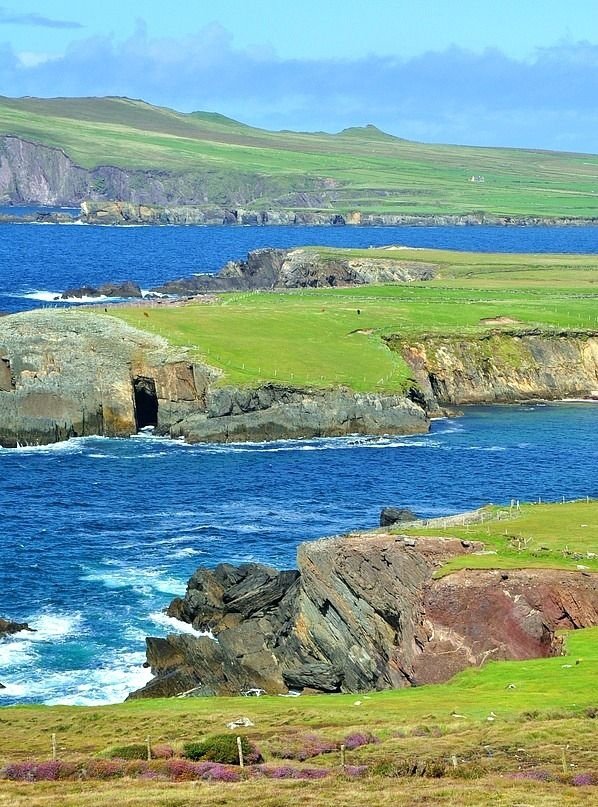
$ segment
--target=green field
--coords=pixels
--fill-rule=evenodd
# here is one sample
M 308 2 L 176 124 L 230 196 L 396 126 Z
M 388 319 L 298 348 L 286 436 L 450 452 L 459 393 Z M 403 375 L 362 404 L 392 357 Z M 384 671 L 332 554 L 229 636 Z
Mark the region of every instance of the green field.
M 243 184 L 255 188 L 252 205 L 299 209 L 308 203 L 284 201 L 285 193 L 311 191 L 325 192 L 326 207 L 345 213 L 353 211 L 402 214 L 450 214 L 485 213 L 502 216 L 594 217 L 598 212 L 598 155 L 523 150 L 422 144 L 390 136 L 371 126 L 348 129 L 337 134 L 264 131 L 215 114 L 202 112 L 186 114 L 123 98 L 37 99 L 0 98 L 0 133 L 14 135 L 62 149 L 79 165 L 88 168 L 111 164 L 128 169 L 147 169 L 200 176 L 212 183 L 213 191 L 224 202 L 229 189 Z M 483 176 L 484 182 L 470 182 L 470 176 Z
M 399 354 L 389 350 L 382 338 L 393 334 L 414 339 L 426 335 L 477 335 L 498 328 L 483 321 L 506 316 L 515 322 L 497 329 L 540 328 L 549 331 L 556 329 L 598 329 L 598 260 L 595 256 L 545 255 L 490 255 L 428 250 L 382 250 L 340 251 L 313 249 L 324 257 L 359 257 L 392 259 L 437 264 L 440 268 L 437 279 L 425 282 L 379 286 L 219 295 L 214 302 L 174 306 L 121 306 L 110 308 L 110 313 L 137 327 L 160 334 L 175 345 L 188 347 L 195 356 L 223 371 L 223 382 L 252 386 L 268 381 L 324 388 L 340 384 L 359 391 L 399 390 L 410 385 L 410 369 Z
M 391 529 L 402 534 L 451 537 L 465 540 L 482 542 L 485 550 L 493 554 L 471 554 L 459 556 L 445 564 L 435 576 L 440 577 L 460 569 L 527 568 L 550 568 L 598 572 L 598 500 L 589 500 L 554 504 L 524 504 L 507 507 L 490 506 L 484 509 L 484 521 L 460 526 L 445 526 L 436 524 L 432 527 L 408 529 Z
M 348 753 L 347 764 L 368 766 L 364 780 L 350 780 L 338 773 L 338 753 L 323 754 L 305 763 L 285 763 L 297 767 L 325 767 L 332 771 L 330 778 L 319 782 L 274 781 L 257 778 L 238 784 L 194 782 L 176 784 L 132 778 L 107 781 L 28 783 L 0 782 L 0 804 L 21 807 L 92 805 L 100 807 L 111 804 L 189 807 L 199 804 L 242 805 L 252 798 L 267 806 L 369 803 L 383 807 L 420 804 L 449 805 L 513 804 L 552 805 L 589 803 L 596 788 L 568 786 L 574 773 L 595 771 L 598 748 L 596 685 L 598 681 L 598 628 L 568 633 L 566 657 L 516 662 L 491 662 L 480 669 L 468 669 L 446 684 L 363 695 L 319 695 L 290 700 L 278 697 L 139 701 L 109 707 L 16 707 L 1 710 L 0 766 L 11 760 L 48 758 L 52 733 L 56 733 L 61 760 L 76 760 L 104 753 L 110 746 L 144 741 L 148 734 L 154 743 L 165 742 L 179 750 L 184 741 L 223 731 L 225 723 L 244 714 L 256 725 L 241 732 L 259 745 L 268 764 L 282 764 L 273 754 L 284 740 L 298 741 L 309 732 L 338 743 L 352 731 L 371 731 L 381 742 Z M 398 760 L 415 757 L 427 762 L 450 763 L 445 777 L 438 779 L 392 776 L 392 767 Z M 532 770 L 544 770 L 552 781 L 514 780 L 511 774 Z M 458 764 L 456 773 L 449 761 L 454 754 Z

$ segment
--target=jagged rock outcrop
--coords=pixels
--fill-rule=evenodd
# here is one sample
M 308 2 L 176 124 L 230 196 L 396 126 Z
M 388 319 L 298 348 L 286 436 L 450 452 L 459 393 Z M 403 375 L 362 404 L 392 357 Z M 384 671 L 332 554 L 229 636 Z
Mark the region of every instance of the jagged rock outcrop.
M 356 692 L 446 680 L 459 670 L 492 659 L 521 659 L 552 655 L 561 648 L 556 629 L 598 625 L 598 575 L 553 570 L 463 571 L 435 580 L 432 573 L 453 556 L 482 550 L 481 544 L 453 539 L 377 534 L 359 534 L 301 544 L 298 551 L 298 571 L 279 572 L 256 563 L 233 567 L 222 563 L 213 571 L 199 569 L 190 580 L 184 597 L 173 600 L 167 613 L 212 636 L 171 635 L 164 639 L 147 639 L 148 662 L 155 677 L 131 698 L 184 694 L 233 694 L 255 687 L 274 694 L 293 689 Z
M 429 406 L 451 404 L 512 402 L 535 398 L 546 399 L 560 399 L 568 397 L 593 396 L 598 393 L 598 333 L 591 331 L 543 331 L 531 329 L 492 331 L 473 336 L 431 336 L 409 341 L 398 335 L 387 337 L 386 341 L 391 349 L 400 352 L 412 369 L 413 375 Z
M 399 283 L 433 279 L 438 267 L 431 263 L 416 262 L 390 258 L 344 258 L 308 249 L 276 249 L 266 248 L 250 252 L 246 261 L 230 262 L 215 275 L 201 274 L 168 282 L 152 290 L 158 293 L 184 295 L 221 291 L 240 291 L 261 289 L 310 288 L 319 287 L 352 286 L 379 283 Z
M 411 433 L 427 431 L 430 424 L 424 407 L 417 400 L 401 395 L 357 393 L 347 389 L 323 390 L 265 384 L 253 390 L 214 385 L 220 372 L 190 359 L 184 350 L 170 348 L 162 338 L 131 328 L 114 318 L 87 311 L 32 311 L 0 319 L 0 445 L 10 447 L 29 444 L 45 444 L 85 435 L 128 436 L 144 426 L 154 426 L 158 434 L 185 437 L 191 442 L 210 441 L 214 442 L 342 435 L 350 433 Z
M 24 631 L 28 631 L 35 632 L 27 623 L 20 623 L 0 617 L 0 638 L 7 635 L 10 635 Z
M 97 287 L 87 286 L 78 287 L 65 290 L 58 298 L 64 300 L 75 299 L 104 297 L 120 299 L 142 298 L 143 296 L 140 286 L 132 281 L 122 281 L 124 282 L 105 283 Z

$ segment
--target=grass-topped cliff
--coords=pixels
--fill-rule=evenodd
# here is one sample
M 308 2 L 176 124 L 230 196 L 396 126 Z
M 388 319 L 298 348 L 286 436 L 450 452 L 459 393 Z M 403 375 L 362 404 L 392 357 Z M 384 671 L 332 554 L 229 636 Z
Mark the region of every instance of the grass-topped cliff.
M 75 164 L 91 171 L 105 165 L 119 168 L 130 174 L 130 183 L 116 182 L 107 174 L 89 174 L 84 183 L 73 180 L 73 202 L 86 194 L 117 198 L 116 189 L 127 187 L 127 198 L 162 204 L 167 199 L 198 204 L 247 205 L 260 209 L 327 209 L 345 214 L 354 212 L 405 215 L 443 215 L 486 214 L 500 216 L 592 218 L 598 213 L 596 203 L 598 156 L 529 150 L 465 147 L 416 143 L 385 134 L 373 126 L 350 128 L 336 134 L 268 131 L 254 128 L 217 114 L 201 112 L 186 114 L 124 98 L 0 99 L 0 133 L 63 150 Z M 10 152 L 8 161 L 18 174 L 19 153 Z M 167 174 L 178 178 L 174 184 L 162 181 Z M 159 191 L 150 181 L 149 173 L 161 183 Z M 16 194 L 9 185 L 1 191 Z
M 110 313 L 139 328 L 163 335 L 173 344 L 190 348 L 195 354 L 224 372 L 222 382 L 253 386 L 266 382 L 325 387 L 342 384 L 359 391 L 397 390 L 409 386 L 414 372 L 401 353 L 401 345 L 431 337 L 475 340 L 493 333 L 492 341 L 484 342 L 489 358 L 501 358 L 515 370 L 530 360 L 520 340 L 513 340 L 513 334 L 538 329 L 549 335 L 564 331 L 590 333 L 598 329 L 597 304 L 598 259 L 594 256 L 484 254 L 412 249 L 332 250 L 310 247 L 310 255 L 320 263 L 337 261 L 368 263 L 379 261 L 436 267 L 434 280 L 390 285 L 369 285 L 347 288 L 324 288 L 220 295 L 211 301 L 178 306 L 114 307 Z M 389 351 L 388 344 L 399 346 Z

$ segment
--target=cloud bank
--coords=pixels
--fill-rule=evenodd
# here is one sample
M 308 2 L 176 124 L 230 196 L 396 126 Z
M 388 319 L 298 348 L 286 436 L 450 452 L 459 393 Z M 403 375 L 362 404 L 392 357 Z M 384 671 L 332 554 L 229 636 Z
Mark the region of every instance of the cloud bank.
M 566 43 L 538 50 L 531 60 L 516 60 L 495 49 L 474 52 L 455 47 L 439 52 L 429 52 L 412 59 L 374 55 L 352 60 L 296 60 L 280 58 L 271 48 L 236 49 L 228 32 L 216 23 L 182 39 L 150 38 L 141 21 L 132 35 L 123 40 L 98 35 L 72 42 L 63 55 L 36 64 L 30 53 L 23 62 L 7 43 L 0 47 L 0 93 L 12 95 L 124 95 L 187 111 L 202 109 L 221 112 L 252 124 L 273 128 L 338 130 L 347 126 L 372 123 L 399 136 L 426 141 L 532 147 L 598 152 L 598 46 L 586 42 Z
M 4 7 L 0 6 L 0 25 L 19 25 L 60 29 L 79 29 L 84 27 L 80 23 L 73 21 L 58 20 L 34 13 L 20 13 L 12 11 Z

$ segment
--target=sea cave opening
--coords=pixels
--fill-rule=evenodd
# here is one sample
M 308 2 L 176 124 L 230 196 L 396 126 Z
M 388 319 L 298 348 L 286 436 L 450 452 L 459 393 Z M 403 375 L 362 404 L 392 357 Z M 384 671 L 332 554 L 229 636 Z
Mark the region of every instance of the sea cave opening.
M 158 400 L 156 392 L 156 387 L 154 379 L 140 376 L 133 379 L 133 384 L 135 407 L 136 426 L 138 431 L 149 426 L 155 427 L 158 423 Z

